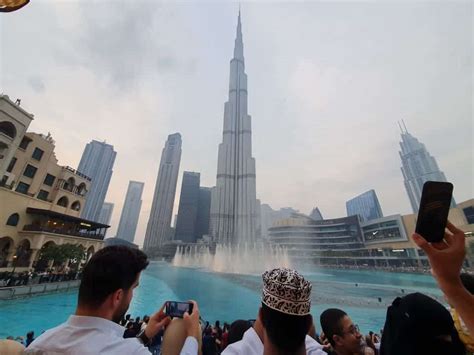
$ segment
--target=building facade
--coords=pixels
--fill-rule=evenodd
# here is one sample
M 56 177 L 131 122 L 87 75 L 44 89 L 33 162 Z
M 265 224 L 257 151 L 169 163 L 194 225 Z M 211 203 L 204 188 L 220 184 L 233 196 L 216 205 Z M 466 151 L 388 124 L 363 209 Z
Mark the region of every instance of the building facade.
M 197 232 L 197 239 L 199 239 L 209 235 L 210 218 L 211 198 L 211 188 L 207 187 L 199 187 L 199 194 L 198 209 L 196 226 Z
M 172 237 L 171 226 L 171 222 L 175 197 L 178 174 L 181 156 L 181 147 L 182 143 L 180 134 L 177 133 L 169 135 L 162 152 L 161 159 L 155 188 L 150 216 L 148 221 L 144 243 L 144 249 L 150 251 L 153 249 L 159 248 Z
M 269 230 L 277 221 L 289 218 L 294 214 L 298 214 L 299 211 L 289 207 L 282 208 L 278 210 L 274 210 L 270 205 L 263 203 L 260 208 L 261 211 L 260 216 L 260 220 L 261 238 L 266 241 L 270 240 L 269 239 Z
M 126 240 L 133 243 L 139 218 L 142 202 L 142 194 L 144 186 L 144 182 L 130 181 L 129 184 L 126 195 L 120 218 L 118 229 L 116 236 L 118 238 Z
M 116 157 L 116 153 L 113 146 L 104 142 L 94 140 L 87 144 L 84 151 L 79 164 L 78 171 L 90 177 L 92 180 L 91 188 L 89 192 L 87 201 L 81 214 L 83 218 L 94 221 L 99 221 L 101 210 L 105 199 L 113 171 L 113 167 Z
M 383 217 L 383 213 L 376 194 L 374 190 L 370 190 L 359 195 L 346 202 L 346 206 L 347 216 L 356 215 L 360 217 L 361 221 L 368 221 L 373 219 L 377 219 Z
M 423 251 L 416 246 L 410 237 L 414 233 L 416 224 L 416 214 L 404 215 L 393 215 L 367 221 L 362 223 L 357 216 L 319 221 L 315 221 L 310 218 L 300 214 L 294 214 L 289 218 L 278 221 L 269 230 L 269 238 L 271 243 L 285 247 L 293 260 L 306 261 L 319 265 L 341 267 L 402 268 L 429 268 L 429 263 Z M 459 204 L 449 212 L 449 220 L 456 226 L 465 232 L 467 256 L 464 267 L 473 269 L 474 264 L 474 225 L 471 212 L 474 207 L 474 198 Z
M 0 94 L 0 183 L 8 185 L 15 179 L 7 171 L 8 167 L 16 152 L 30 124 L 33 119 L 33 115 L 20 107 L 20 101 L 12 102 L 7 95 Z
M 431 156 L 424 145 L 408 132 L 405 128 L 401 133 L 401 138 L 399 154 L 402 162 L 401 170 L 403 175 L 405 187 L 414 213 L 418 212 L 423 186 L 426 181 L 434 181 L 445 182 L 447 181 L 444 173 L 439 168 L 435 158 Z M 453 197 L 451 207 L 455 207 L 455 201 Z
M 80 244 L 86 249 L 89 256 L 102 247 L 104 235 L 108 225 L 97 223 L 79 217 L 86 202 L 86 197 L 91 185 L 91 179 L 85 175 L 68 166 L 59 165 L 54 153 L 55 143 L 51 136 L 33 133 L 26 133 L 23 137 L 18 148 L 9 163 L 8 170 L 10 183 L 0 185 L 0 270 L 11 270 L 15 268 L 19 271 L 34 267 L 39 258 L 41 248 L 49 243 L 60 244 Z
M 174 239 L 187 243 L 195 243 L 198 237 L 197 234 L 197 219 L 199 208 L 200 182 L 200 173 L 185 171 L 183 175 L 180 199 Z
M 251 131 L 251 117 L 248 113 L 247 104 L 247 77 L 245 70 L 240 12 L 239 12 L 234 51 L 234 55 L 230 62 L 230 78 L 228 100 L 225 104 L 224 111 L 223 141 L 219 146 L 216 185 L 212 190 L 211 211 L 211 236 L 217 242 L 225 244 L 253 243 L 256 235 L 256 175 L 255 160 L 252 156 Z

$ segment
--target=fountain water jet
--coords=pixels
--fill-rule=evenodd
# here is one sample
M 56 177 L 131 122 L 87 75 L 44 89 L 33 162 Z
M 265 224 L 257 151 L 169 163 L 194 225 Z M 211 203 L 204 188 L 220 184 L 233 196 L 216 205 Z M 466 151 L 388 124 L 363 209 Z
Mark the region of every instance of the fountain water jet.
M 277 267 L 291 267 L 291 263 L 286 249 L 278 246 L 261 243 L 253 243 L 251 244 L 245 244 L 229 245 L 217 244 L 214 255 L 211 251 L 211 248 L 207 245 L 194 245 L 178 246 L 172 263 L 174 266 L 185 267 L 203 268 L 214 272 L 248 274 L 253 274 Z

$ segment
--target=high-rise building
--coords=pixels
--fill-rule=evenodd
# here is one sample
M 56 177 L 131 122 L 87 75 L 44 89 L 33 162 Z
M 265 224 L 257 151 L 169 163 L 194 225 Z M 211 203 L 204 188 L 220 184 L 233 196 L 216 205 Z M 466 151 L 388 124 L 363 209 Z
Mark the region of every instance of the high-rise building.
M 209 235 L 210 214 L 211 200 L 211 188 L 207 187 L 199 187 L 199 193 L 198 210 L 196 226 L 197 234 L 197 239 L 201 238 L 206 235 Z
M 309 217 L 314 220 L 317 221 L 323 220 L 323 217 L 318 207 L 315 207 L 310 213 Z
M 171 222 L 175 197 L 178 174 L 181 156 L 181 144 L 182 146 L 181 136 L 178 132 L 169 136 L 162 151 L 161 159 L 155 188 L 150 216 L 148 221 L 144 243 L 144 249 L 149 249 L 160 248 L 164 242 L 168 241 L 172 238 L 171 231 Z
M 183 175 L 180 199 L 179 204 L 178 214 L 174 239 L 184 241 L 182 242 L 194 243 L 197 239 L 197 227 L 196 229 L 200 189 L 200 174 L 196 172 L 191 172 L 185 171 Z
M 261 216 L 260 220 L 261 230 L 261 236 L 263 240 L 268 240 L 269 236 L 269 229 L 278 221 L 284 219 L 289 218 L 293 215 L 299 213 L 298 210 L 292 209 L 294 208 L 288 207 L 282 208 L 278 210 L 273 210 L 271 206 L 267 204 L 261 204 Z
M 113 171 L 113 167 L 116 156 L 116 153 L 113 146 L 104 142 L 93 140 L 87 144 L 83 153 L 78 169 L 79 172 L 84 174 L 92 179 L 91 189 L 88 193 L 86 203 L 82 212 L 81 216 L 86 219 L 94 221 L 98 221 L 107 192 Z
M 430 155 L 425 146 L 409 133 L 403 124 L 403 130 L 401 126 L 401 140 L 400 145 L 401 149 L 399 152 L 402 163 L 401 169 L 404 179 L 405 187 L 414 213 L 418 213 L 418 208 L 420 203 L 423 185 L 427 181 L 432 181 L 447 182 L 446 178 L 444 174 L 439 168 L 435 158 Z M 456 204 L 453 197 L 450 207 L 454 208 Z
M 383 217 L 383 214 L 376 194 L 374 190 L 372 189 L 357 196 L 351 199 L 346 202 L 346 206 L 347 216 L 358 215 L 363 222 Z
M 104 202 L 102 206 L 98 221 L 97 222 L 108 225 L 110 225 L 111 220 L 114 207 L 114 203 Z M 105 237 L 108 231 L 109 230 L 106 230 L 105 235 Z
M 211 208 L 211 233 L 214 240 L 224 244 L 251 243 L 255 240 L 256 226 L 256 179 L 255 160 L 252 156 L 251 133 L 251 118 L 247 110 L 247 77 L 245 70 L 243 48 L 241 18 L 239 13 L 233 57 L 230 62 L 230 76 L 228 100 L 225 104 L 224 111 L 223 142 L 219 145 L 216 184 L 212 191 Z
M 130 181 L 122 210 L 117 233 L 116 237 L 126 240 L 133 243 L 138 222 L 141 207 L 142 203 L 142 199 L 141 199 L 144 186 L 144 182 Z

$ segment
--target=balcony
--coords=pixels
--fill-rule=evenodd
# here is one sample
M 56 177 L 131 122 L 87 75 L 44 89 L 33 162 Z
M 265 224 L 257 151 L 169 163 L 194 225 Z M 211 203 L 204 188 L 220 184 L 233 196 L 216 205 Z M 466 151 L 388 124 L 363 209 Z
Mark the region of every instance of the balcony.
M 105 236 L 105 233 L 96 233 L 88 231 L 73 230 L 65 228 L 59 227 L 51 227 L 43 225 L 44 226 L 36 225 L 30 225 L 24 225 L 23 231 L 45 233 L 50 233 L 52 234 L 73 236 L 91 239 L 98 240 L 103 240 Z

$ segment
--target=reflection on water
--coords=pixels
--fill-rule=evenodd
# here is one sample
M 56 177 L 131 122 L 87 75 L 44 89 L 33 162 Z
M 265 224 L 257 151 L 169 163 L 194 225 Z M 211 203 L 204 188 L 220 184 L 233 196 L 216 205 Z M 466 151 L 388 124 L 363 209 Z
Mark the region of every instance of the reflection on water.
M 246 275 L 214 273 L 205 270 L 174 267 L 166 263 L 152 263 L 142 274 L 140 285 L 134 292 L 134 297 L 129 312 L 135 316 L 142 316 L 154 312 L 167 300 L 183 300 L 194 299 L 198 301 L 203 319 L 211 321 L 219 320 L 230 322 L 236 319 L 255 319 L 260 303 L 261 279 L 260 275 Z M 421 275 L 366 271 L 321 269 L 317 270 L 302 270 L 303 275 L 313 283 L 313 299 L 312 312 L 319 330 L 319 314 L 328 307 L 336 307 L 344 309 L 359 325 L 364 332 L 379 330 L 383 325 L 385 319 L 386 305 L 399 295 L 403 295 L 402 288 L 407 292 L 419 291 L 433 295 L 441 295 L 430 275 Z M 32 298 L 0 302 L 0 338 L 4 338 L 8 335 L 25 335 L 27 331 L 32 330 L 37 334 L 61 323 L 75 310 L 77 296 L 75 292 L 45 295 Z M 377 298 L 381 297 L 382 303 Z

